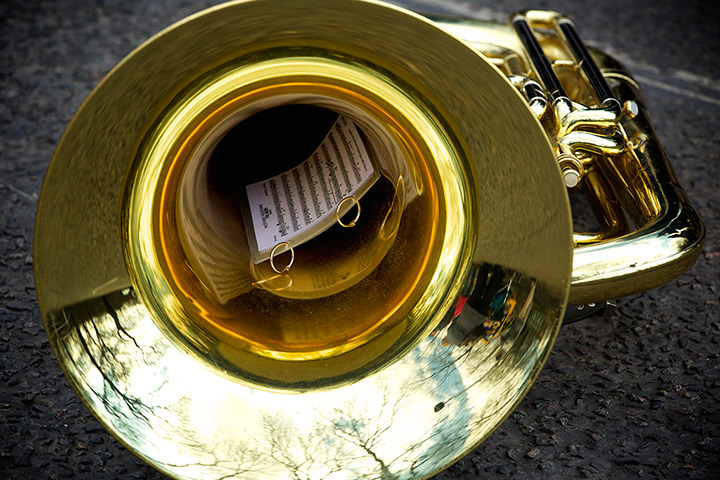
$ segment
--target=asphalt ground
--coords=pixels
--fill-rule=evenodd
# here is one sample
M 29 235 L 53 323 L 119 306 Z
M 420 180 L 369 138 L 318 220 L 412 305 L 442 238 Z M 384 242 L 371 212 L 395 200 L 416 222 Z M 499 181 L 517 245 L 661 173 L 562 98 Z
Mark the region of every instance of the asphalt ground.
M 541 0 L 534 4 L 508 1 L 409 1 L 397 3 L 416 10 L 504 21 L 508 13 L 525 7 L 558 9 L 572 18 L 585 41 L 614 55 L 633 72 L 643 89 L 657 133 L 682 183 L 707 226 L 707 240 L 699 260 L 689 271 L 665 286 L 628 298 L 617 299 L 618 311 L 609 321 L 598 317 L 563 327 L 548 363 L 516 412 L 485 442 L 458 463 L 437 476 L 437 480 L 487 478 L 720 478 L 720 194 L 720 32 L 720 4 L 712 2 L 603 1 L 594 3 Z M 11 0 L 0 5 L 0 479 L 161 479 L 165 477 L 134 457 L 98 425 L 68 385 L 50 349 L 36 305 L 32 267 L 33 220 L 43 176 L 59 138 L 79 105 L 108 70 L 149 36 L 173 22 L 214 3 L 198 1 L 141 1 L 79 0 L 38 2 Z

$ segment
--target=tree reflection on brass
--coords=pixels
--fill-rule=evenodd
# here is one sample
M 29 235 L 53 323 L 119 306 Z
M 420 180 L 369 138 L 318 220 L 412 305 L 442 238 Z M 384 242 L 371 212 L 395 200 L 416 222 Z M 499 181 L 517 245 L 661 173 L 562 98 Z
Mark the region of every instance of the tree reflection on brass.
M 493 308 L 513 316 L 502 321 L 505 328 L 493 333 L 492 338 L 478 337 L 455 346 L 443 340 L 452 324 L 442 325 L 397 363 L 372 376 L 338 389 L 297 394 L 257 390 L 251 385 L 219 378 L 168 343 L 130 289 L 71 306 L 49 316 L 63 347 L 57 354 L 63 359 L 75 386 L 114 434 L 131 440 L 137 453 L 167 472 L 187 478 L 272 478 L 311 479 L 359 478 L 400 479 L 422 477 L 485 435 L 519 398 L 522 386 L 533 372 L 523 366 L 535 364 L 539 349 L 535 327 L 526 325 L 529 314 L 556 316 L 558 311 L 510 307 L 531 299 L 537 283 L 508 269 L 487 265 L 473 269 L 474 285 L 484 285 L 481 295 L 491 297 Z M 469 300 L 463 308 L 474 309 Z M 451 313 L 458 314 L 454 304 Z
M 172 477 L 184 479 L 400 480 L 429 477 L 465 454 L 498 427 L 526 393 L 550 351 L 568 295 L 572 264 L 572 237 L 569 204 L 555 156 L 545 132 L 513 85 L 476 51 L 416 15 L 371 2 L 320 0 L 229 3 L 188 19 L 154 37 L 111 72 L 81 108 L 59 144 L 39 201 L 35 262 L 38 299 L 50 342 L 73 387 L 102 424 L 138 456 Z M 244 187 L 243 166 L 251 161 L 273 168 L 272 159 L 229 157 L 228 169 L 219 175 L 231 192 L 216 205 L 231 205 L 199 220 L 191 244 L 204 252 L 189 260 L 182 240 L 175 242 L 180 180 L 209 198 L 218 192 L 199 188 L 214 183 L 203 175 L 221 137 L 259 110 L 306 103 L 345 116 L 359 127 L 383 175 L 362 199 L 362 225 L 336 233 L 330 228 L 299 247 L 291 271 L 295 284 L 282 288 L 247 280 L 260 269 L 233 247 L 244 222 L 235 212 L 233 187 Z M 233 280 L 231 296 L 208 295 L 207 275 L 197 274 L 199 261 L 216 281 Z M 342 280 L 353 264 L 359 268 L 356 279 Z M 232 276 L 226 265 L 235 265 L 243 274 Z M 216 239 L 229 238 L 218 255 Z

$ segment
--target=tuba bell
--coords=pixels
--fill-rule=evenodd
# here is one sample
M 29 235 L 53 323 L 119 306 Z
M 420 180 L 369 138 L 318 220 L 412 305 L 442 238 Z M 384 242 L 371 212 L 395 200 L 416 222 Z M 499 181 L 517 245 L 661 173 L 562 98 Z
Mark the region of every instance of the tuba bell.
M 171 477 L 181 479 L 253 478 L 392 479 L 430 477 L 468 453 L 502 423 L 524 397 L 549 355 L 567 306 L 626 296 L 664 284 L 688 269 L 700 254 L 705 230 L 677 179 L 650 124 L 639 86 L 616 60 L 583 44 L 570 21 L 558 13 L 532 10 L 513 14 L 508 25 L 453 18 L 425 17 L 392 6 L 356 0 L 250 0 L 212 7 L 167 28 L 138 48 L 109 73 L 80 108 L 59 143 L 44 182 L 37 213 L 34 262 L 38 302 L 50 343 L 71 385 L 103 426 L 141 459 Z M 574 231 L 569 198 L 582 196 L 596 216 L 587 231 Z

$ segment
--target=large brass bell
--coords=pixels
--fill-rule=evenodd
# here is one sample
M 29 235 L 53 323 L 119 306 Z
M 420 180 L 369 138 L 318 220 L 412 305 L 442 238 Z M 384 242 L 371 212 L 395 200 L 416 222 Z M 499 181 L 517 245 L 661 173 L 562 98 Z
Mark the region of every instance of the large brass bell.
M 497 428 L 527 392 L 549 354 L 567 304 L 631 294 L 667 281 L 695 262 L 704 236 L 703 226 L 678 185 L 647 120 L 635 82 L 614 60 L 596 51 L 597 70 L 568 20 L 550 12 L 526 12 L 513 17 L 511 27 L 464 20 L 428 19 L 392 6 L 353 0 L 257 1 L 227 3 L 192 16 L 155 36 L 120 63 L 86 100 L 63 136 L 46 177 L 38 210 L 34 259 L 39 303 L 51 344 L 71 384 L 99 421 L 135 454 L 174 478 L 427 478 L 460 458 Z M 567 191 L 585 191 L 601 220 L 599 232 L 573 232 Z M 370 169 L 355 190 L 339 188 L 360 162 L 340 153 L 340 147 L 362 154 Z M 261 211 L 271 227 L 252 224 L 261 204 L 248 191 L 252 184 L 273 189 Z M 286 233 L 304 219 L 306 232 L 290 240 Z M 266 245 L 255 230 L 267 227 L 275 233 Z M 330 152 L 314 157 L 324 144 Z

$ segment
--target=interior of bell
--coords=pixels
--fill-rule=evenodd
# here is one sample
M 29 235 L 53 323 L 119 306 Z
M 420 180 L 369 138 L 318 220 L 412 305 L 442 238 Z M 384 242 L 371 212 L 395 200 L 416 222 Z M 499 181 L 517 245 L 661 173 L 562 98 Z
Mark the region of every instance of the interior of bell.
M 412 342 L 412 336 L 428 329 L 428 318 L 411 314 L 436 272 L 444 226 L 443 188 L 429 154 L 414 138 L 404 137 L 357 106 L 334 99 L 281 97 L 260 106 L 244 107 L 228 115 L 179 152 L 154 192 L 158 200 L 153 219 L 154 244 L 174 296 L 184 310 L 181 325 L 165 325 L 180 332 L 180 341 L 207 350 L 209 345 L 229 366 L 222 370 L 262 383 L 272 383 L 276 372 L 308 379 L 340 377 L 399 351 Z M 298 246 L 273 251 L 274 267 L 269 260 L 253 261 L 248 223 L 242 212 L 248 202 L 246 185 L 286 173 L 304 163 L 323 142 L 334 123 L 343 115 L 354 125 L 378 175 L 368 190 L 352 202 L 344 212 L 335 211 L 332 225 Z M 161 322 L 174 322 L 172 315 L 162 317 Z

